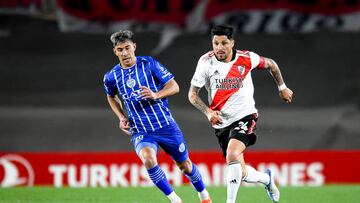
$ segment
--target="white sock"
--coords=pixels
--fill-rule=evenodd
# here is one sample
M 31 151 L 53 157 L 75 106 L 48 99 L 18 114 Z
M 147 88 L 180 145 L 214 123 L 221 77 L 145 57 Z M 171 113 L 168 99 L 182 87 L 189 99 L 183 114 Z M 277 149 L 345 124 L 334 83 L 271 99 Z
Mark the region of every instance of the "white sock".
M 228 167 L 227 176 L 227 199 L 226 203 L 235 203 L 237 194 L 237 192 L 241 183 L 242 172 L 242 168 L 240 162 L 232 162 L 228 164 L 227 169 Z
M 252 183 L 261 183 L 265 185 L 269 184 L 270 179 L 268 174 L 264 173 L 265 172 L 260 172 L 255 169 L 252 167 L 248 165 L 246 165 L 246 170 L 247 174 L 246 175 L 243 179 L 245 182 Z
M 180 197 L 173 191 L 174 192 L 172 192 L 168 195 L 167 196 L 171 201 L 171 203 L 181 203 L 182 201 Z
M 209 194 L 207 190 L 205 188 L 202 192 L 198 192 L 198 197 L 199 195 L 200 200 L 206 200 L 210 199 L 209 196 Z

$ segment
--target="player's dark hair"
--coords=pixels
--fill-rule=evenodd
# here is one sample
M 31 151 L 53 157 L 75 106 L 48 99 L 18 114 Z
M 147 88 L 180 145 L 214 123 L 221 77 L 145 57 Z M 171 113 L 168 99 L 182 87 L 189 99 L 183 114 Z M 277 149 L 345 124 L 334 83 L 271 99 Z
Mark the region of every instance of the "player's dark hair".
M 211 30 L 211 36 L 213 39 L 214 35 L 223 35 L 227 36 L 228 39 L 233 39 L 234 30 L 231 26 L 227 25 L 218 25 L 214 26 Z
M 118 43 L 124 43 L 126 41 L 132 41 L 133 43 L 134 39 L 134 36 L 133 38 L 134 33 L 132 31 L 128 30 L 121 30 L 117 32 L 116 32 L 111 35 L 110 39 L 113 44 L 114 48 Z

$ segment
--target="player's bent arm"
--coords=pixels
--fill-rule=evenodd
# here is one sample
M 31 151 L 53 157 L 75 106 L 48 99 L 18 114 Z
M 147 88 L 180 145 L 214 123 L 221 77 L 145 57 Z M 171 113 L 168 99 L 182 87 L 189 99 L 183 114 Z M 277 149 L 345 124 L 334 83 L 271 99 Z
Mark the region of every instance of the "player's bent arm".
M 188 94 L 188 98 L 190 102 L 190 103 L 207 116 L 209 113 L 210 109 L 202 100 L 199 96 L 199 94 L 200 88 L 193 85 L 191 85 Z
M 120 120 L 127 117 L 125 115 L 124 113 L 120 102 L 116 101 L 116 98 L 109 95 L 107 95 L 107 99 L 110 106 L 113 111 L 119 119 Z
M 220 111 L 214 111 L 207 106 L 202 100 L 199 96 L 199 92 L 201 88 L 191 85 L 188 94 L 188 98 L 191 104 L 201 111 L 201 112 L 205 114 L 211 124 L 211 125 L 222 124 L 222 119 L 220 116 Z
M 265 59 L 265 63 L 264 66 L 271 74 L 276 82 L 278 86 L 280 86 L 285 83 L 284 82 L 281 72 L 276 62 L 272 59 L 268 58 L 263 58 Z
M 265 58 L 265 61 L 264 68 L 268 69 L 276 82 L 278 86 L 279 91 L 279 95 L 285 102 L 289 103 L 291 102 L 293 97 L 293 93 L 291 89 L 287 88 L 286 84 L 285 83 L 280 70 L 278 66 L 274 60 L 267 58 Z
M 176 95 L 179 91 L 179 86 L 175 80 L 176 79 L 170 79 L 161 90 L 156 93 L 156 99 L 159 99 L 174 95 L 175 93 Z

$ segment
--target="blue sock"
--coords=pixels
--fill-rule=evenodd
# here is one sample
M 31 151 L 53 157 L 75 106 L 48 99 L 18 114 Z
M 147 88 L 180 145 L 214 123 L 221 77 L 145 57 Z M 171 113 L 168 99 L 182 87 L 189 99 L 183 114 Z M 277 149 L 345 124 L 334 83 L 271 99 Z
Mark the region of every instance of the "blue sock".
M 174 191 L 173 190 L 169 182 L 166 177 L 164 172 L 162 170 L 157 164 L 155 167 L 148 170 L 147 169 L 150 178 L 155 185 L 166 195 L 170 195 L 169 194 Z
M 185 173 L 187 177 L 192 184 L 198 192 L 202 192 L 205 188 L 205 186 L 203 182 L 202 177 L 198 170 L 198 169 L 194 163 L 192 163 L 192 172 L 190 173 Z

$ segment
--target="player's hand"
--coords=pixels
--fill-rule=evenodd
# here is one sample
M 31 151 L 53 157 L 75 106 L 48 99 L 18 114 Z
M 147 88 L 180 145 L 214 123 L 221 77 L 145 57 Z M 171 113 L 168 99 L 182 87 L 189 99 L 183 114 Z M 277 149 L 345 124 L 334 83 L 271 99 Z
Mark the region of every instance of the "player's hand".
M 280 97 L 287 103 L 290 103 L 292 101 L 293 95 L 293 91 L 291 89 L 287 88 L 279 92 Z
M 131 135 L 129 122 L 127 118 L 123 117 L 125 118 L 121 118 L 119 124 L 119 128 L 127 135 Z
M 220 116 L 221 114 L 221 112 L 219 111 L 215 111 L 211 110 L 207 113 L 207 117 L 212 126 L 216 125 L 217 124 L 222 124 L 222 120 Z
M 159 98 L 158 97 L 157 94 L 152 91 L 152 90 L 145 86 L 141 86 L 141 88 L 140 86 L 141 90 L 139 94 L 144 98 L 151 99 L 155 100 Z

